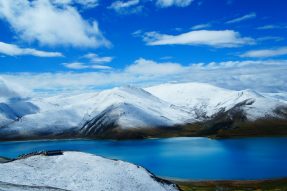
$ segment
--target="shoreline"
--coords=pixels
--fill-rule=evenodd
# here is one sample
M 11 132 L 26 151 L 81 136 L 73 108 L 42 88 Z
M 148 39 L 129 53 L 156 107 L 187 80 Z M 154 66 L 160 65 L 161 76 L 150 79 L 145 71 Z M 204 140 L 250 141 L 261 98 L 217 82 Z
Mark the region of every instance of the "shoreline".
M 258 191 L 262 190 L 267 191 L 276 191 L 287 190 L 287 177 L 283 178 L 268 179 L 254 180 L 197 180 L 184 180 L 180 179 L 164 178 L 167 180 L 178 185 L 182 191 L 200 191 L 207 190 L 205 191 L 212 190 L 249 190 L 253 191 L 254 190 Z
M 287 177 L 264 179 L 241 180 L 201 180 L 183 179 L 171 177 L 162 177 L 158 176 L 154 176 L 158 178 L 158 180 L 170 182 L 175 184 L 183 191 L 197 191 L 220 190 L 239 190 L 237 191 L 245 190 L 258 191 L 262 190 L 267 191 L 276 191 L 287 190 Z M 18 160 L 19 158 L 15 159 L 3 157 L 0 156 L 0 164 L 3 163 L 11 162 L 15 160 Z M 149 172 L 154 175 L 154 174 L 152 173 L 147 169 L 145 169 Z
M 127 141 L 138 141 L 163 139 L 182 138 L 205 138 L 213 140 L 219 140 L 240 139 L 261 138 L 287 138 L 287 134 L 283 134 L 281 135 L 273 135 L 267 136 L 269 135 L 245 136 L 234 136 L 228 137 L 208 136 L 184 136 L 156 137 L 152 137 L 136 138 L 122 139 L 112 138 L 92 137 L 50 137 L 24 138 L 16 139 L 18 138 L 12 139 L 1 139 L 0 137 L 0 143 L 4 143 L 17 142 L 21 143 L 22 142 L 26 142 L 49 141 L 79 141 L 83 140 L 88 141 L 120 141 L 118 142 Z

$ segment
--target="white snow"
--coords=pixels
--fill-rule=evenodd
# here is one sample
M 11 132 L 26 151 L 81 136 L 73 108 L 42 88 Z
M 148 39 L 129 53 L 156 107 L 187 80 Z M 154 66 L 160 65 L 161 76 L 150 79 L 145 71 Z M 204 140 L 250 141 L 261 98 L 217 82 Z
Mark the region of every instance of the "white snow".
M 156 181 L 148 171 L 141 167 L 125 162 L 117 160 L 117 161 L 85 153 L 75 152 L 64 152 L 64 155 L 45 157 L 47 156 L 35 156 L 8 163 L 0 164 L 0 181 L 15 184 L 34 186 L 46 186 L 69 190 L 76 191 L 124 191 L 175 191 L 179 189 L 173 184 L 164 184 Z
M 250 121 L 267 116 L 274 116 L 278 117 L 274 110 L 279 106 L 287 107 L 286 101 L 265 96 L 252 90 L 247 90 L 237 91 L 220 88 L 209 84 L 199 83 L 164 84 L 143 89 L 129 86 L 116 88 L 93 93 L 86 93 L 70 96 L 64 95 L 45 98 L 23 98 L 5 85 L 2 83 L 0 92 L 5 92 L 8 88 L 10 93 L 6 93 L 0 96 L 0 127 L 6 126 L 6 128 L 0 128 L 0 135 L 2 130 L 2 134 L 18 134 L 22 136 L 49 132 L 51 134 L 55 134 L 72 129 L 76 130 L 81 128 L 86 122 L 97 118 L 97 116 L 104 115 L 104 122 L 111 121 L 115 121 L 118 126 L 122 128 L 134 128 L 167 127 L 179 124 L 191 123 L 202 120 L 215 114 L 223 109 L 226 111 L 245 101 L 250 104 L 241 106 Z
M 116 118 L 117 124 L 123 128 L 147 127 L 168 126 L 184 123 L 188 121 L 194 121 L 193 117 L 190 112 L 166 102 L 141 89 L 129 86 L 125 87 L 115 88 L 95 93 L 82 94 L 70 97 L 64 96 L 57 96 L 44 99 L 35 99 L 31 101 L 40 108 L 40 112 L 33 115 L 28 115 L 24 117 L 18 122 L 14 123 L 9 126 L 12 129 L 17 131 L 23 135 L 33 132 L 41 132 L 45 131 L 54 132 L 52 131 L 59 132 L 69 128 L 80 127 L 86 122 L 94 118 L 106 109 L 110 107 L 115 108 L 106 117 L 110 119 Z
M 179 84 L 164 84 L 147 88 L 144 90 L 146 90 L 159 98 L 176 105 L 188 108 L 191 110 L 198 109 L 206 112 L 207 116 L 211 116 L 219 111 L 223 108 L 226 110 L 230 109 L 235 106 L 235 105 L 247 100 L 252 105 L 246 105 L 243 107 L 245 112 L 247 113 L 247 117 L 251 120 L 254 120 L 258 118 L 264 117 L 267 115 L 274 115 L 273 110 L 277 107 L 281 105 L 287 106 L 284 102 L 272 99 L 265 97 L 259 93 L 249 89 L 240 91 L 235 91 L 217 87 L 209 84 L 201 83 L 183 83 Z

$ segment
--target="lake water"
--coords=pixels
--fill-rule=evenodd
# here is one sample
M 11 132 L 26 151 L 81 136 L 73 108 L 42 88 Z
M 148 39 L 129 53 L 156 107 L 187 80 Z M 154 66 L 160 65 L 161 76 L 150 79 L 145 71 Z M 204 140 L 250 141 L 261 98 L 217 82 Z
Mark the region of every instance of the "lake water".
M 21 154 L 41 150 L 53 150 L 57 149 L 66 150 L 73 150 L 91 153 L 115 159 L 119 159 L 127 161 L 143 166 L 159 176 L 186 179 L 203 180 L 214 179 L 218 180 L 237 179 L 243 180 L 287 177 L 287 138 L 254 138 L 234 139 L 214 140 L 206 138 L 171 138 L 167 139 L 157 139 L 129 141 L 115 141 L 83 140 L 39 141 L 13 142 L 0 142 L 0 156 L 15 157 Z

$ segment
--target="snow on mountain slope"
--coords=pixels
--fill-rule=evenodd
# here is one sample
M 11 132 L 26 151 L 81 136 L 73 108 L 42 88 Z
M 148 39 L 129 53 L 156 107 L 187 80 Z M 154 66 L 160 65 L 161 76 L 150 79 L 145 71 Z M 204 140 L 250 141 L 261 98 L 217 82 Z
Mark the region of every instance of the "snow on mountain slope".
M 112 160 L 89 154 L 77 152 L 64 152 L 64 155 L 52 156 L 48 157 L 39 155 L 7 163 L 0 164 L 0 182 L 4 182 L 30 186 L 35 186 L 50 187 L 74 191 L 91 191 L 119 191 L 123 190 L 128 191 L 175 191 L 179 190 L 176 185 L 165 182 L 159 182 L 156 177 L 143 168 L 130 163 L 117 160 Z
M 250 120 L 252 120 L 263 117 L 267 115 L 277 115 L 272 111 L 282 105 L 287 106 L 283 102 L 267 98 L 260 94 L 252 90 L 247 90 L 237 91 L 229 90 L 217 87 L 209 84 L 199 83 L 183 83 L 179 84 L 164 84 L 147 88 L 146 90 L 156 96 L 168 102 L 172 103 L 176 105 L 185 107 L 191 110 L 201 110 L 201 112 L 206 114 L 209 117 L 223 109 L 226 111 L 244 102 L 246 103 L 242 106 L 247 115 Z
M 7 136 L 11 138 L 15 137 L 48 136 L 71 134 L 97 135 L 113 128 L 126 129 L 168 127 L 201 121 L 212 118 L 217 114 L 223 111 L 243 112 L 250 121 L 261 118 L 271 117 L 282 118 L 286 119 L 287 113 L 287 106 L 286 102 L 264 96 L 252 90 L 233 91 L 201 83 L 183 83 L 181 84 L 164 84 L 147 88 L 145 90 L 129 86 L 116 88 L 93 93 L 85 93 L 71 96 L 63 95 L 45 98 L 40 98 L 26 99 L 19 97 L 2 96 L 2 102 L 0 102 L 0 126 L 0 137 Z
M 113 121 L 119 126 L 123 128 L 154 127 L 161 127 L 170 126 L 183 123 L 194 120 L 192 114 L 180 108 L 168 103 L 163 101 L 147 92 L 141 89 L 129 86 L 127 87 L 116 88 L 109 90 L 103 91 L 96 95 L 94 104 L 97 106 L 94 111 L 89 115 L 91 119 L 98 114 L 101 116 L 104 115 L 109 121 Z M 89 121 L 89 117 L 84 120 L 85 121 Z
M 56 134 L 61 133 L 70 128 L 73 129 L 84 127 L 81 131 L 88 132 L 91 127 L 93 132 L 97 132 L 96 128 L 107 126 L 104 122 L 111 124 L 112 122 L 117 126 L 123 128 L 154 127 L 162 127 L 171 126 L 178 124 L 186 123 L 188 121 L 194 121 L 192 113 L 161 100 L 149 93 L 141 89 L 129 86 L 125 87 L 115 88 L 92 94 L 90 93 L 73 96 L 69 97 L 65 96 L 57 96 L 45 99 L 35 99 L 31 101 L 39 107 L 40 112 L 32 115 L 27 115 L 23 117 L 18 121 L 10 125 L 5 129 L 6 133 L 16 132 L 24 137 L 33 134 Z M 92 120 L 94 125 L 83 126 Z M 101 117 L 100 124 L 99 121 L 100 116 Z

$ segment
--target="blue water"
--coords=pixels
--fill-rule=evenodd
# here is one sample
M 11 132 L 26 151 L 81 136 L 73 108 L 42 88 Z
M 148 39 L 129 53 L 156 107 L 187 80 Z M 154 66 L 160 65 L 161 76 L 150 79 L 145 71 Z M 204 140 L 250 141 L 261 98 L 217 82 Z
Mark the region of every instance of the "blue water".
M 240 180 L 274 178 L 287 177 L 287 138 L 252 138 L 236 139 L 214 140 L 206 138 L 170 138 L 168 139 L 138 140 L 139 141 L 111 141 L 89 140 L 72 140 L 50 141 L 5 142 L 0 142 L 0 156 L 15 157 L 21 154 L 34 151 L 59 149 L 66 150 L 76 150 L 95 154 L 115 159 L 119 159 L 127 161 L 143 166 L 159 176 L 187 179 L 203 180 L 214 179 L 219 180 L 236 179 Z

